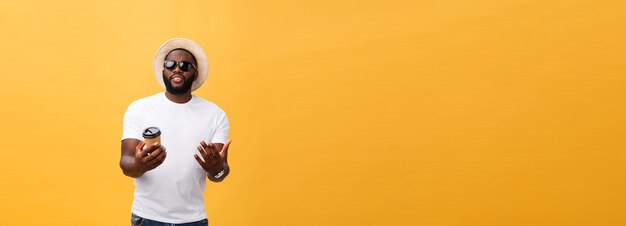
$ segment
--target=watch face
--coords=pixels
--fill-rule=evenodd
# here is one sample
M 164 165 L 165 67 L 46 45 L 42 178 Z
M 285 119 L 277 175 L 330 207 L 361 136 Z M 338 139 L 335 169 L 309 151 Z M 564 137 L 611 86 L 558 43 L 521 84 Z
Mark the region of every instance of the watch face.
M 217 174 L 213 177 L 217 179 L 218 179 L 224 175 L 224 170 L 221 171 Z

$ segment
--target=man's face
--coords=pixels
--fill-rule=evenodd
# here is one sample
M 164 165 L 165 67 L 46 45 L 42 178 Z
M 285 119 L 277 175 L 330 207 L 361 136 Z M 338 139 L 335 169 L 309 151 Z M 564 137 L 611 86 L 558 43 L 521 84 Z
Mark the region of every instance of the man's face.
M 191 88 L 193 83 L 197 77 L 197 70 L 192 68 L 192 69 L 186 72 L 182 71 L 180 67 L 176 66 L 174 69 L 170 70 L 166 68 L 163 69 L 163 81 L 166 87 L 167 92 L 177 95 L 187 93 Z M 172 60 L 177 62 L 186 61 L 192 63 L 197 66 L 196 62 L 190 53 L 184 50 L 174 50 L 169 53 L 164 60 Z

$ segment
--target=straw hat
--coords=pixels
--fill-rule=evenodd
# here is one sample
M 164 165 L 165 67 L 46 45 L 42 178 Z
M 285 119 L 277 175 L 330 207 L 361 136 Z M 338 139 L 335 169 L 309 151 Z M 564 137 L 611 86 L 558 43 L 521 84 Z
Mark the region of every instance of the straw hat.
M 157 51 L 154 60 L 154 69 L 155 77 L 158 83 L 164 88 L 165 88 L 162 76 L 162 72 L 164 68 L 164 62 L 166 57 L 172 50 L 177 49 L 184 49 L 190 52 L 195 58 L 197 62 L 197 79 L 193 82 L 191 90 L 193 91 L 199 88 L 203 84 L 207 77 L 208 73 L 208 62 L 207 57 L 202 48 L 198 44 L 191 40 L 183 38 L 174 38 L 167 41 L 163 44 L 160 47 Z

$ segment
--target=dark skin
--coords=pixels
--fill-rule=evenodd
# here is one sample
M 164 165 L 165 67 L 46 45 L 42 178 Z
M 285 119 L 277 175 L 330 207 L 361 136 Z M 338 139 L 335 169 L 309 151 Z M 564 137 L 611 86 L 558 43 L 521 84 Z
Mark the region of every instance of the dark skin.
M 145 143 L 136 139 L 123 139 L 121 146 L 121 152 L 120 167 L 125 175 L 131 177 L 136 178 L 140 177 L 148 171 L 157 167 L 163 163 L 167 155 L 166 148 L 158 142 L 148 147 L 144 148 Z M 194 157 L 198 163 L 207 173 L 207 178 L 214 182 L 221 182 L 228 176 L 230 169 L 227 162 L 228 150 L 231 141 L 229 140 L 226 144 L 218 143 L 206 143 L 202 140 L 197 147 L 200 155 L 194 154 Z M 163 74 L 174 87 L 179 87 L 183 85 L 184 80 L 197 79 L 197 70 L 183 71 L 178 66 L 172 70 L 164 69 Z M 191 62 L 195 65 L 197 65 L 194 59 L 190 53 L 184 50 L 174 50 L 167 55 L 166 60 L 184 61 Z M 192 99 L 191 90 L 178 95 L 166 91 L 165 94 L 170 101 L 177 103 L 185 103 Z M 223 170 L 225 174 L 218 179 L 213 177 Z

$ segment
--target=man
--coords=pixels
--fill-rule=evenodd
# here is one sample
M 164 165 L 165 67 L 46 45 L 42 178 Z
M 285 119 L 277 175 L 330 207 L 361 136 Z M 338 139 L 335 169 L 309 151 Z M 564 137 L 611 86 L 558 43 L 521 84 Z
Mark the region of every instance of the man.
M 155 77 L 160 84 L 165 87 L 166 91 L 134 101 L 126 111 L 124 118 L 120 165 L 125 175 L 135 178 L 136 187 L 132 206 L 131 225 L 170 225 L 174 224 L 195 225 L 208 225 L 203 195 L 205 188 L 206 178 L 214 182 L 221 182 L 230 172 L 227 158 L 230 141 L 227 142 L 230 126 L 224 111 L 214 104 L 190 93 L 201 86 L 207 77 L 208 67 L 207 57 L 199 45 L 189 39 L 176 38 L 167 41 L 158 49 L 154 62 Z M 148 127 L 157 127 L 161 130 L 160 142 L 146 147 L 141 133 Z

